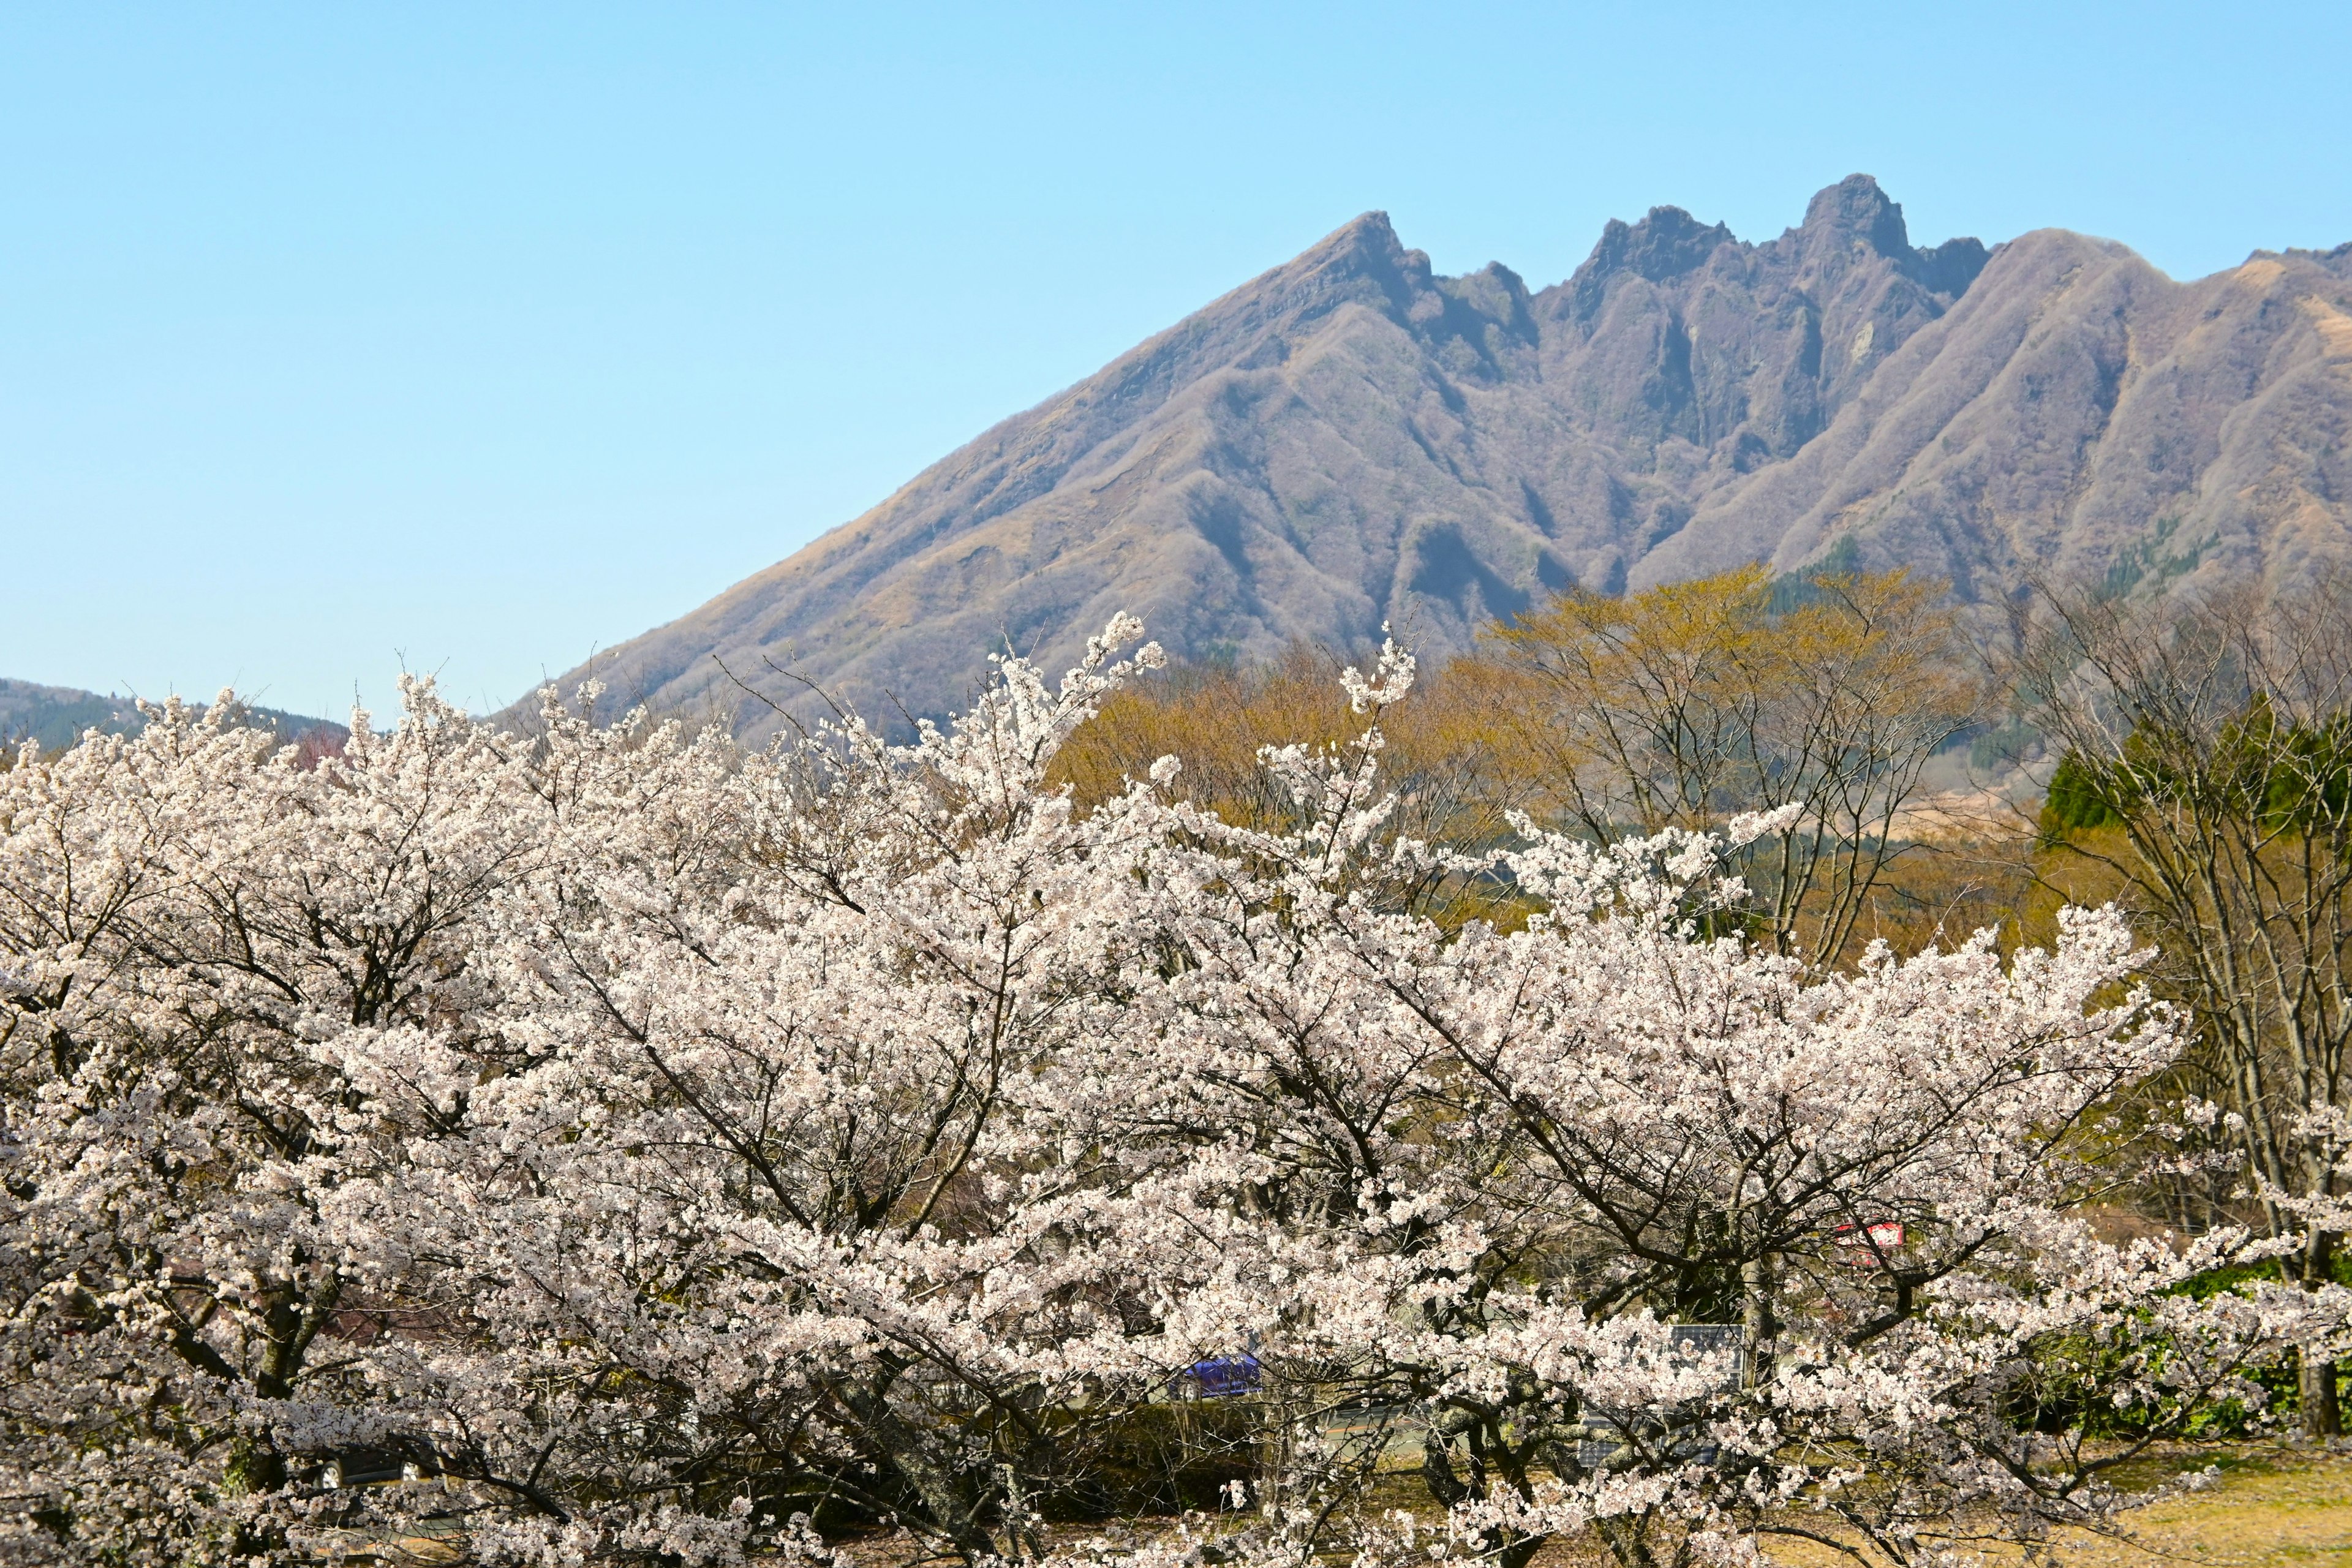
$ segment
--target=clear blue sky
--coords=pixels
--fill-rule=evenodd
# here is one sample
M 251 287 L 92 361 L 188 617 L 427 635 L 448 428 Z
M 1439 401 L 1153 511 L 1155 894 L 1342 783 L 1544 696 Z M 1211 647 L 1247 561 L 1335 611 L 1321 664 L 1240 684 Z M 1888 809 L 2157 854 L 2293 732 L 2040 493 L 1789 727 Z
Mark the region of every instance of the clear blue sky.
M 2251 249 L 2352 240 L 2352 5 L 0 5 L 0 673 L 96 689 L 205 694 L 225 682 L 314 713 L 386 698 L 404 659 L 480 708 L 691 606 L 871 505 L 934 458 L 1370 207 L 1449 272 L 1502 259 L 1539 286 L 1572 270 L 1605 220 L 1673 202 L 1754 239 L 1794 223 L 1810 191 L 1857 169 L 1879 175 L 1924 241 L 2063 225 L 2123 240 L 2184 278 L 2236 264 Z

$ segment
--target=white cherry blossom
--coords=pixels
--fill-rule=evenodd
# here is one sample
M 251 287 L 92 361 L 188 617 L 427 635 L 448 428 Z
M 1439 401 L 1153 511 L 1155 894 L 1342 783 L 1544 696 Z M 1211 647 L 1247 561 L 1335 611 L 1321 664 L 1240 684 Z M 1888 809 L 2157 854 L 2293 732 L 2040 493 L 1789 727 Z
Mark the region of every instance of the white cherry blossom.
M 1517 928 L 1440 929 L 1407 898 L 1436 854 L 1393 833 L 1379 723 L 1413 679 L 1395 646 L 1336 694 L 1367 719 L 1355 742 L 1265 753 L 1297 809 L 1282 830 L 1239 828 L 1183 801 L 1172 759 L 1091 811 L 1047 784 L 1055 752 L 1152 649 L 1122 616 L 1056 687 L 1010 656 L 969 713 L 897 742 L 853 716 L 758 752 L 637 715 L 596 726 L 550 697 L 539 735 L 499 734 L 412 682 L 398 723 L 310 770 L 215 707 L 158 709 L 137 738 L 97 737 L 0 772 L 0 1479 L 7 1552 L 57 1562 L 284 1562 L 418 1528 L 454 1528 L 485 1563 L 730 1563 L 751 1552 L 824 1558 L 824 1531 L 887 1525 L 963 1562 L 1261 1563 L 1346 1547 L 1370 1562 L 1477 1555 L 1517 1568 L 1560 1531 L 1595 1529 L 1628 1567 L 1754 1560 L 1787 1531 L 1833 1531 L 1895 1563 L 1936 1555 L 1965 1518 L 2026 1538 L 2113 1510 L 2104 1469 L 2221 1401 L 2260 1404 L 2250 1368 L 2340 1331 L 2340 1291 L 2183 1292 L 2195 1277 L 2257 1251 L 2241 1236 L 2112 1245 L 2079 1212 L 2116 1173 L 2107 1114 L 2180 1049 L 2177 1021 L 2133 987 L 2141 957 L 2114 910 L 2071 911 L 2055 951 L 2001 957 L 1988 937 L 1821 976 L 1748 942 L 1727 853 L 1776 820 L 1597 846 L 1542 832 L 1448 874 L 1488 879 L 1527 911 Z M 1244 1509 L 1076 1546 L 1045 1521 L 1134 1508 L 1132 1452 L 1202 1361 L 1255 1379 Z M 1404 1435 L 1443 1517 L 1382 1520 L 1365 1506 L 1370 1468 Z M 2095 1450 L 2033 1415 L 2091 1405 L 2123 1443 Z

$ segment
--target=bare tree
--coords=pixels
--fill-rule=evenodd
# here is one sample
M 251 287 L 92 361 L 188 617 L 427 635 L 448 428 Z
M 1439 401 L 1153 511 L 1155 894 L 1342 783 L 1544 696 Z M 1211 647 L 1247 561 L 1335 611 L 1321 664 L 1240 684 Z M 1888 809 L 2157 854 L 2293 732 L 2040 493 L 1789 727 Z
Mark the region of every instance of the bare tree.
M 2352 1033 L 2352 577 L 2334 574 L 2275 596 L 2250 585 L 2153 605 L 2052 591 L 2021 630 L 2021 689 L 2036 723 L 2063 756 L 2042 818 L 2056 870 L 2087 871 L 2118 890 L 2140 929 L 2161 944 L 2164 981 L 2194 1015 L 2215 1087 L 2226 1097 L 2245 1156 L 2270 1193 L 2293 1200 L 2332 1197 Z M 2339 1431 L 2334 1363 L 2312 1363 L 2303 1370 L 2304 1425 L 2315 1435 Z M 2330 1278 L 2338 1237 L 2315 1226 L 2291 1267 L 2311 1289 Z M 2282 1235 L 2297 1227 L 2267 1199 L 2271 1225 Z
M 1832 963 L 1848 949 L 1894 859 L 1905 851 L 1899 820 L 1918 799 L 1927 760 L 1982 715 L 1987 692 L 1937 584 L 1901 573 L 1823 574 L 1800 584 L 1776 584 L 1758 566 L 1617 598 L 1572 590 L 1494 632 L 1486 661 L 1504 718 L 1558 816 L 1598 842 L 1632 830 L 1712 826 L 1735 812 L 1797 805 L 1795 819 L 1744 851 L 1740 869 L 1764 902 L 1769 940 L 1778 951 Z

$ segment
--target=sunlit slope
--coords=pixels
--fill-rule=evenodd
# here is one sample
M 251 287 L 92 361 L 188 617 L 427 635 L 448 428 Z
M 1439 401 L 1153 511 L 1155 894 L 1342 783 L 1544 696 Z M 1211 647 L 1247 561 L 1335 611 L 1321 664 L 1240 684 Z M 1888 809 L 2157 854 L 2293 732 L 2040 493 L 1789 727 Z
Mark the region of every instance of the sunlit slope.
M 1749 561 L 1915 565 L 1990 604 L 2038 574 L 2171 584 L 2206 574 L 2296 574 L 2347 552 L 2352 501 L 2352 248 L 2270 256 L 2196 283 L 2173 283 L 2120 245 L 2041 230 L 1987 252 L 1972 239 L 1918 249 L 1875 182 L 1857 175 L 1817 195 L 1800 226 L 1756 246 L 1670 207 L 1610 228 L 1570 279 L 1534 293 L 1503 266 L 1447 279 L 1372 213 L 937 463 L 872 510 L 682 618 L 600 655 L 593 668 L 620 700 L 736 707 L 728 668 L 789 697 L 762 666 L 772 661 L 869 705 L 888 691 L 919 714 L 952 706 L 979 677 L 981 650 L 1006 640 L 1059 664 L 1116 608 L 1135 609 L 1177 654 L 1267 656 L 1295 637 L 1358 646 L 1394 621 L 1433 654 L 1458 648 L 1476 624 L 1557 585 L 1638 586 Z M 749 706 L 747 730 L 774 722 Z

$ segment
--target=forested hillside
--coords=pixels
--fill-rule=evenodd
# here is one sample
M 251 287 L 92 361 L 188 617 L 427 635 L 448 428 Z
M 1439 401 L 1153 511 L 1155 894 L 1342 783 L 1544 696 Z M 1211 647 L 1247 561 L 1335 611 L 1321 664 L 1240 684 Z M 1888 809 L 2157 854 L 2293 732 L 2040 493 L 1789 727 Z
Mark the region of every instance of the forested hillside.
M 0 678 L 0 742 L 16 744 L 30 739 L 50 752 L 72 745 L 85 731 L 95 729 L 109 733 L 136 733 L 145 723 L 134 699 Z M 250 721 L 291 742 L 316 732 L 338 742 L 348 732 L 342 724 L 267 708 L 247 706 L 244 710 Z

